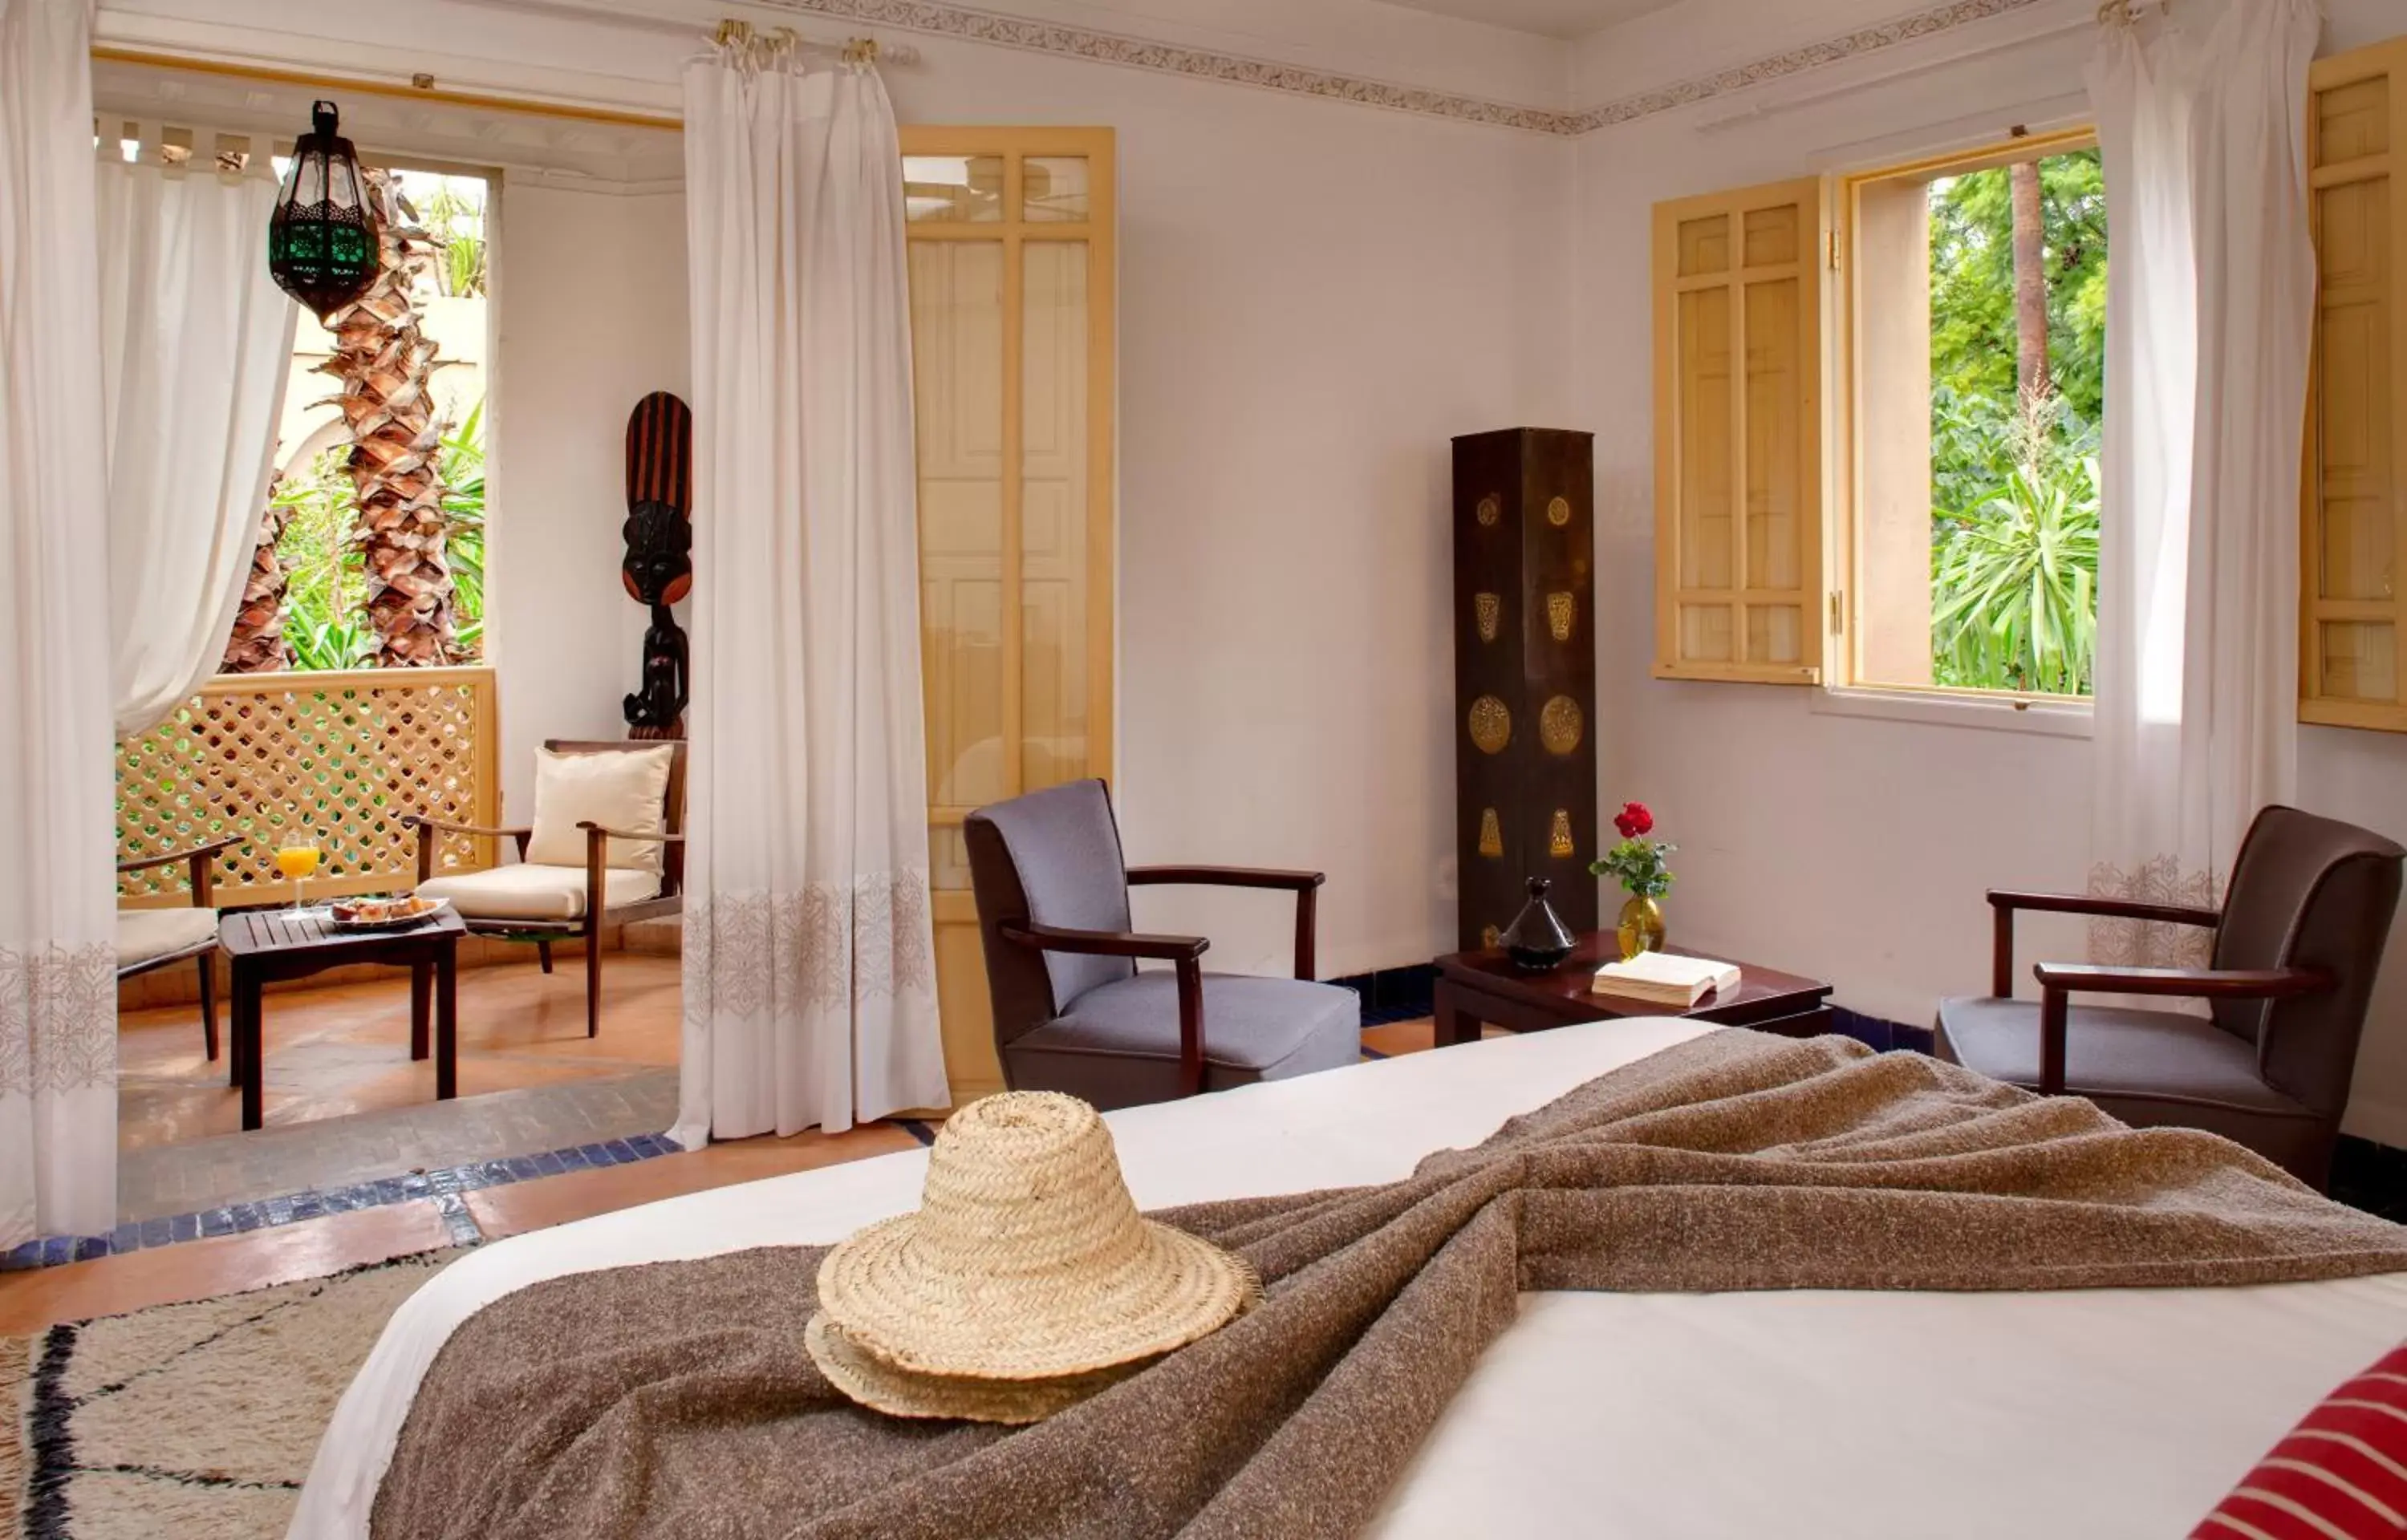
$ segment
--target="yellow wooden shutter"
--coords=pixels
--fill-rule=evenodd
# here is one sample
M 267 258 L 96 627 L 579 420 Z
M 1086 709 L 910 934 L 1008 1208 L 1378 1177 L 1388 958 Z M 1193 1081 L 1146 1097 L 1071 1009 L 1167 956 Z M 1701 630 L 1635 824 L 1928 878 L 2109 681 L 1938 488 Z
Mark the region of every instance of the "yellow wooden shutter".
M 2406 732 L 2407 623 L 2398 586 L 2399 552 L 2407 536 L 2407 478 L 2400 473 L 2407 435 L 2407 191 L 2394 160 L 2407 145 L 2407 37 L 2315 63 L 2310 80 L 2311 216 L 2318 256 L 2320 286 L 2301 517 L 2300 719 L 2311 722 Z
M 1819 682 L 1829 625 L 1822 551 L 1822 268 L 1827 238 L 1820 181 L 1808 179 L 1658 205 L 1654 226 L 1657 466 L 1657 677 L 1808 685 Z

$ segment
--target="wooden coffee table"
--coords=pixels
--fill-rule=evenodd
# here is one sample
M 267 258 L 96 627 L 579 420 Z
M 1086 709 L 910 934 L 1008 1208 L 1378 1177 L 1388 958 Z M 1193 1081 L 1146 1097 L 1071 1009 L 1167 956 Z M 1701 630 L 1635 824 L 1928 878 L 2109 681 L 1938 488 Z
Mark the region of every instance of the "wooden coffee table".
M 1498 949 L 1438 957 L 1434 993 L 1435 1041 L 1441 1046 L 1477 1040 L 1484 1024 L 1520 1032 L 1621 1018 L 1676 1016 L 1796 1037 L 1813 1037 L 1830 1030 L 1830 984 L 1730 958 L 1742 970 L 1742 982 L 1731 991 L 1705 996 L 1686 1012 L 1643 1000 L 1592 993 L 1590 983 L 1595 968 L 1620 956 L 1615 933 L 1605 931 L 1585 934 L 1570 960 L 1546 973 L 1527 973 Z
M 465 928 L 456 911 L 448 909 L 408 930 L 349 933 L 328 925 L 322 911 L 296 918 L 287 910 L 228 913 L 221 923 L 220 946 L 230 955 L 232 978 L 231 1078 L 242 1088 L 243 1129 L 259 1130 L 263 1121 L 262 1062 L 262 992 L 265 983 L 308 976 L 334 968 L 362 963 L 403 967 L 411 969 L 411 1059 L 423 1061 L 429 1054 L 429 1004 L 432 997 L 437 1098 L 452 1099 L 457 1092 L 456 947 Z

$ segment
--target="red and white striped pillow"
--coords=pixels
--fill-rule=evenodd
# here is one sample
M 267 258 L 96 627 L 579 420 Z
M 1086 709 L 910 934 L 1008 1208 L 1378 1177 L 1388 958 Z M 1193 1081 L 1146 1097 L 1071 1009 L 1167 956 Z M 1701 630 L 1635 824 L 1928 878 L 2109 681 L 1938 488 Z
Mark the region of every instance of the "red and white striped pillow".
M 2192 1533 L 2191 1540 L 2390 1540 L 2407 1533 L 2407 1346 L 2402 1346 L 2333 1392 L 2300 1422 Z

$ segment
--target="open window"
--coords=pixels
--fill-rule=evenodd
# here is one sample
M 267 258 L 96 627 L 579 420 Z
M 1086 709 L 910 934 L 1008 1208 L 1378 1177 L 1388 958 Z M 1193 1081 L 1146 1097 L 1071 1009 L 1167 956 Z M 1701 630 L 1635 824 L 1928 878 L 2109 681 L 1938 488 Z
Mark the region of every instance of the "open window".
M 2086 699 L 2094 676 L 2108 233 L 2102 173 L 2094 136 L 2080 133 L 2015 139 L 2000 147 L 1842 179 L 1835 190 L 1842 233 L 1846 449 L 1841 472 L 1846 632 L 1839 681 L 1866 687 Z

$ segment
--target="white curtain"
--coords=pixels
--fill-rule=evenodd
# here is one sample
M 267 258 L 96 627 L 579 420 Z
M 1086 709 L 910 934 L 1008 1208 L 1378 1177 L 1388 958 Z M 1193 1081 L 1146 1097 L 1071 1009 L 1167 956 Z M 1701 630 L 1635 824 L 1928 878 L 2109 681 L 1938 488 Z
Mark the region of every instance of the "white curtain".
M 116 1224 L 116 1058 L 107 553 L 93 225 L 93 134 L 86 0 L 0 0 L 0 1248 L 35 1236 L 104 1234 Z
M 2218 14 L 2184 3 L 2169 20 L 2135 23 L 2112 7 L 2088 80 L 2102 150 L 2113 237 L 2108 311 L 2091 892 L 2112 897 L 2210 907 L 2216 902 L 2246 826 L 2258 808 L 2294 794 L 2299 566 L 2296 536 L 2316 274 L 2308 225 L 2304 134 L 2307 76 L 2321 20 L 2314 0 L 2226 0 Z M 2091 951 L 2100 962 L 2173 967 L 2200 962 L 2208 934 L 2193 928 L 2099 922 Z
M 691 786 L 680 1142 L 827 1128 L 948 1102 L 934 995 L 919 627 L 916 487 L 901 159 L 890 103 L 875 71 L 851 67 L 805 73 L 792 58 L 729 53 L 691 63 L 684 78 L 696 455 Z
M 203 151 L 190 168 L 165 166 L 146 144 L 139 162 L 125 162 L 114 139 L 104 142 L 95 172 L 108 496 L 110 617 L 114 629 L 115 728 L 124 739 L 159 724 L 219 669 L 256 545 L 297 313 L 266 271 L 266 233 L 278 190 L 263 155 L 245 176 L 220 175 Z

